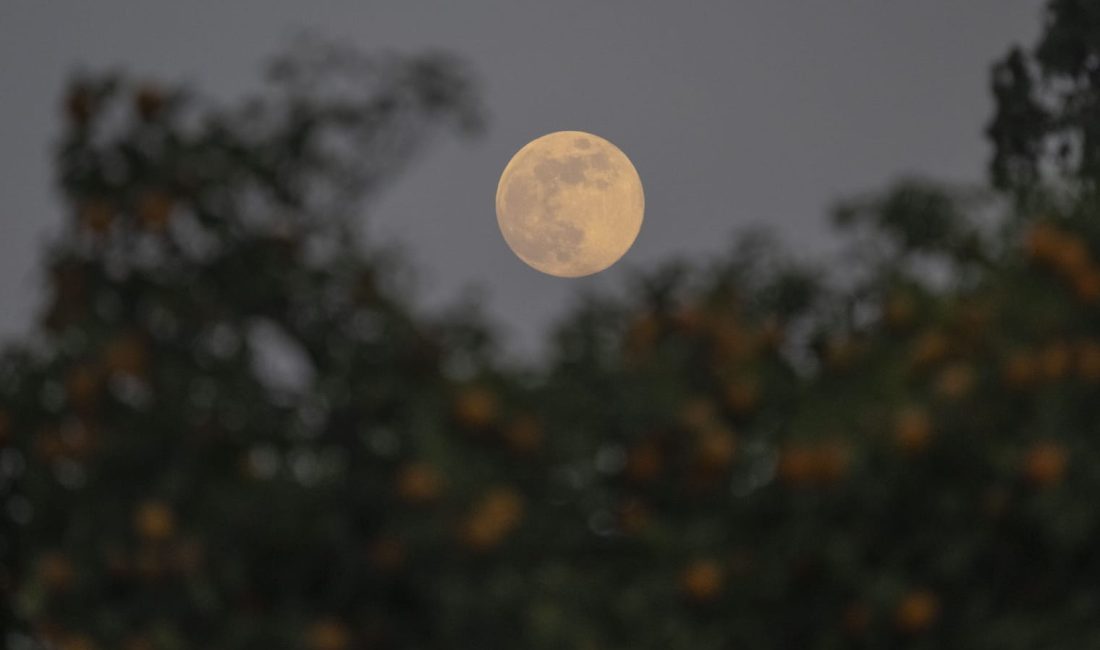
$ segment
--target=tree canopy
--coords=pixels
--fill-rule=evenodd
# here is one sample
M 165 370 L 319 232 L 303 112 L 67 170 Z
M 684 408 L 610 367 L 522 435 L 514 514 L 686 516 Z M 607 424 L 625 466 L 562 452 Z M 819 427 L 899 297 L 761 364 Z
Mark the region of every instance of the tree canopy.
M 673 262 L 635 278 L 624 296 L 587 296 L 561 321 L 544 366 L 520 370 L 498 354 L 492 327 L 469 307 L 433 316 L 408 303 L 397 259 L 364 239 L 355 224 L 359 201 L 416 154 L 438 128 L 477 131 L 483 116 L 469 72 L 447 57 L 370 57 L 323 44 L 304 47 L 274 62 L 269 90 L 232 107 L 213 106 L 189 92 L 107 75 L 75 79 L 64 105 L 67 127 L 56 162 L 72 218 L 47 252 L 48 292 L 35 334 L 9 347 L 0 363 L 0 480 L 5 494 L 0 547 L 8 647 L 85 649 L 284 648 L 911 648 L 1009 649 L 1100 646 L 1100 558 L 1093 549 L 1100 530 L 1100 249 L 1091 112 L 1100 86 L 1100 14 L 1086 1 L 1052 0 L 1039 47 L 1015 50 L 993 68 L 992 191 L 911 179 L 837 205 L 832 217 L 852 246 L 844 271 L 791 258 L 764 233 L 739 237 L 726 254 L 698 263 Z

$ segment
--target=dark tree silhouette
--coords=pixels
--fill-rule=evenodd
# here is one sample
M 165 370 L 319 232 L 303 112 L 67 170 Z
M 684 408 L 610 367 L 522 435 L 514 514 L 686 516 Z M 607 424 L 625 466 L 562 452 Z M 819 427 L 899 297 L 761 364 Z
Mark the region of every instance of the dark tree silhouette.
M 1095 92 L 1100 85 L 1100 6 L 1089 0 L 1052 0 L 1046 7 L 1043 36 L 1032 51 L 1015 48 L 993 67 L 992 83 L 997 109 L 987 132 L 995 148 L 991 169 L 994 183 L 1000 189 L 1032 190 L 1045 175 L 1059 171 L 1067 178 L 1094 186 L 1100 178 L 1100 101 Z

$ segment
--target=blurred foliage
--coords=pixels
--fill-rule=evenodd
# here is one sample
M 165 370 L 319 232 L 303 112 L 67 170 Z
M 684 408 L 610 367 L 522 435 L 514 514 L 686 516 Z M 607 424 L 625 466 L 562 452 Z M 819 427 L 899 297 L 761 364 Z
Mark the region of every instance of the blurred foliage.
M 833 215 L 853 244 L 836 270 L 790 259 L 764 234 L 751 233 L 710 263 L 668 265 L 637 277 L 624 296 L 589 295 L 562 321 L 543 367 L 520 371 L 499 358 L 492 330 L 470 305 L 433 317 L 413 310 L 393 256 L 367 246 L 353 226 L 357 200 L 417 151 L 436 127 L 476 128 L 482 115 L 462 67 L 443 57 L 374 59 L 319 45 L 276 63 L 272 91 L 233 110 L 214 109 L 187 93 L 113 77 L 76 80 L 65 107 L 69 126 L 57 160 L 73 219 L 48 254 L 49 295 L 35 335 L 8 350 L 0 366 L 0 467 L 5 492 L 1 548 L 8 646 L 73 649 L 294 648 L 914 648 L 1007 649 L 1100 647 L 1100 558 L 1093 549 L 1100 530 L 1100 417 L 1100 221 L 1080 167 L 1025 203 L 915 180 L 840 205 Z
M 1049 0 L 1045 11 L 1043 33 L 1037 45 L 1030 52 L 1016 47 L 994 66 L 991 82 L 997 110 L 987 132 L 996 148 L 991 167 L 993 182 L 998 188 L 1029 192 L 1053 176 L 1068 173 L 1072 180 L 1095 190 L 1100 178 L 1100 98 L 1097 94 L 1100 78 L 1100 6 L 1092 0 Z

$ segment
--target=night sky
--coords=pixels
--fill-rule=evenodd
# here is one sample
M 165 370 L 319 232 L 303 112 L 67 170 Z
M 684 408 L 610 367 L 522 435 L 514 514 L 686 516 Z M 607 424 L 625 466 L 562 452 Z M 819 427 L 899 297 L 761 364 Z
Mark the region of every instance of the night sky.
M 467 60 L 480 82 L 490 121 L 483 138 L 440 140 L 364 210 L 370 234 L 403 247 L 419 274 L 419 300 L 430 308 L 451 302 L 469 287 L 483 287 L 491 316 L 503 327 L 513 350 L 533 351 L 541 334 L 581 290 L 620 285 L 627 270 L 647 267 L 675 255 L 695 258 L 725 248 L 736 230 L 762 224 L 776 229 L 793 252 L 820 255 L 830 250 L 826 208 L 843 196 L 881 188 L 901 175 L 916 174 L 947 181 L 981 182 L 989 152 L 981 132 L 991 110 L 987 68 L 1014 43 L 1030 44 L 1038 30 L 1039 0 L 959 0 L 812 2 L 753 0 L 701 3 L 571 0 L 538 3 L 464 0 L 460 2 L 259 0 L 202 5 L 160 2 L 50 2 L 7 0 L 0 5 L 0 211 L 0 337 L 24 331 L 35 312 L 41 250 L 66 214 L 54 191 L 51 146 L 60 126 L 60 93 L 73 70 L 118 67 L 143 78 L 189 83 L 207 95 L 231 101 L 259 84 L 262 62 L 304 31 L 373 51 L 447 50 Z M 646 219 L 636 245 L 616 267 L 590 278 L 566 280 L 545 276 L 525 266 L 504 246 L 492 208 L 499 173 L 517 148 L 543 133 L 567 129 L 596 132 L 629 154 L 646 186 Z

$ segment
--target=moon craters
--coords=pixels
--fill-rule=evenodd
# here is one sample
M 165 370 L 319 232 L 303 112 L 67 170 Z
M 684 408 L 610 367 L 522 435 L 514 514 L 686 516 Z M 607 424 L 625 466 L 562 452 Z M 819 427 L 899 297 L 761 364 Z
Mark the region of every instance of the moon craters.
M 640 229 L 644 207 L 644 197 L 637 173 L 627 157 L 611 143 L 594 135 L 578 132 L 558 132 L 533 140 L 515 155 L 502 174 L 497 194 L 498 223 L 507 243 L 523 261 L 543 272 L 564 277 L 576 277 L 597 272 L 616 262 L 629 248 Z

